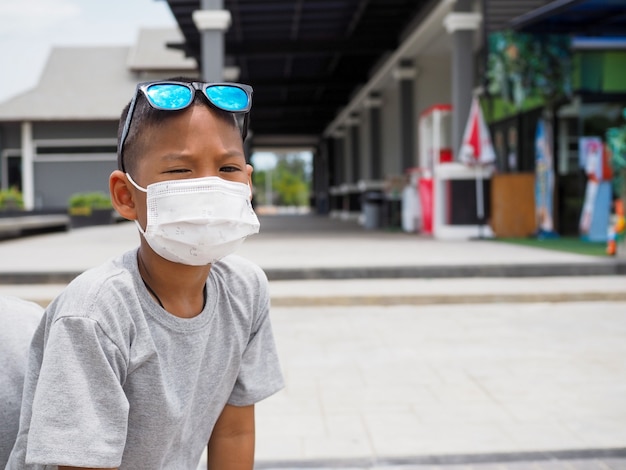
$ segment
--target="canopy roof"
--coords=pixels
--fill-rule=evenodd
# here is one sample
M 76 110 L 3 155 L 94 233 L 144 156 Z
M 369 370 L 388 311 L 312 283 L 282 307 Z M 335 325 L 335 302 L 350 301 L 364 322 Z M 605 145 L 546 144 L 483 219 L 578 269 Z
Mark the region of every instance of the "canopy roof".
M 593 36 L 626 36 L 626 0 L 556 0 L 543 6 L 518 17 L 511 21 L 510 26 L 519 31 L 542 34 L 569 34 Z
M 224 7 L 232 14 L 232 24 L 225 36 L 225 60 L 227 66 L 237 66 L 240 70 L 239 81 L 253 85 L 255 92 L 251 121 L 255 136 L 293 136 L 292 142 L 304 142 L 319 138 L 327 125 L 348 102 L 361 85 L 365 84 L 377 65 L 398 47 L 407 28 L 422 18 L 438 0 L 224 0 Z M 187 54 L 200 62 L 200 35 L 192 19 L 193 11 L 200 9 L 200 0 L 167 0 L 185 39 L 184 47 Z

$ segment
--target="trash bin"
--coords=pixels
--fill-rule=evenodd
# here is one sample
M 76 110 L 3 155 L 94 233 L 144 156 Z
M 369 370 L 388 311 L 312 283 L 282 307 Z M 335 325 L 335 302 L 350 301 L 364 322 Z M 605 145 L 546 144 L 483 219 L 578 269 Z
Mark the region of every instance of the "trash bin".
M 382 191 L 366 191 L 363 196 L 362 207 L 364 222 L 363 224 L 364 228 L 369 230 L 376 229 L 381 227 L 383 196 Z
M 402 191 L 401 202 L 401 220 L 402 228 L 405 232 L 414 233 L 419 231 L 421 227 L 421 210 L 418 189 L 419 168 L 409 168 L 406 172 L 409 176 L 409 180 Z

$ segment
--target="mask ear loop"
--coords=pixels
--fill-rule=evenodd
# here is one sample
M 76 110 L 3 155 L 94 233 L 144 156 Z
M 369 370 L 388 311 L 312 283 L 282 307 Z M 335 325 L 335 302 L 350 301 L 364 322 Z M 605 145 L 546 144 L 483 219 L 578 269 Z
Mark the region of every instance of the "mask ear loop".
M 142 192 L 147 193 L 147 189 L 140 186 L 136 183 L 130 175 L 129 173 L 125 173 L 126 176 L 130 183 L 137 189 Z
M 147 189 L 143 188 L 136 183 L 130 175 L 131 174 L 125 173 L 126 176 L 130 183 L 137 189 L 142 192 L 147 193 Z M 145 237 L 146 233 L 146 232 L 141 226 L 137 218 L 134 221 L 140 233 Z

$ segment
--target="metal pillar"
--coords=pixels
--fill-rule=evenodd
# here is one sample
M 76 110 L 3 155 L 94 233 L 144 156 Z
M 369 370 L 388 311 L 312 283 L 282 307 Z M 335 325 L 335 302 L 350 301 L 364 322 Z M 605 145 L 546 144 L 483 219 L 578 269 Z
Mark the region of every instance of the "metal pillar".
M 448 33 L 452 35 L 453 50 L 452 55 L 452 88 L 451 92 L 453 109 L 452 116 L 452 136 L 453 152 L 457 153 L 462 143 L 464 128 L 469 115 L 473 94 L 475 72 L 473 44 L 474 40 L 474 33 L 478 28 L 483 18 L 480 13 L 456 11 L 448 14 L 444 20 L 444 25 Z M 457 9 L 462 8 L 469 8 L 468 2 L 457 5 Z
M 315 197 L 315 206 L 317 214 L 327 214 L 329 211 L 329 158 L 331 143 L 328 139 L 324 139 L 314 154 L 314 160 L 313 185 Z
M 35 205 L 34 172 L 34 148 L 32 128 L 32 122 L 24 121 L 21 126 L 21 161 L 22 183 L 22 192 L 24 207 L 25 210 L 33 210 Z
M 345 157 L 344 142 L 344 130 L 339 130 L 334 132 L 333 136 L 334 154 L 334 172 L 335 176 L 334 181 L 334 186 L 339 186 L 346 182 L 346 172 L 345 170 L 346 166 L 344 161 Z
M 370 178 L 374 181 L 382 180 L 382 150 L 381 127 L 381 110 L 382 100 L 377 94 L 373 94 L 366 100 L 365 105 L 369 110 L 370 164 Z
M 202 79 L 209 82 L 218 82 L 224 80 L 224 33 L 229 27 L 231 23 L 231 15 L 229 11 L 223 9 L 223 0 L 201 0 L 201 10 L 197 10 L 193 12 L 192 17 L 195 24 L 201 35 L 201 69 Z
M 334 169 L 333 174 L 333 182 L 330 191 L 330 213 L 331 217 L 340 217 L 346 208 L 345 205 L 345 198 L 342 189 L 346 182 L 345 141 L 345 134 L 343 129 L 337 129 L 332 135 L 332 143 L 333 165 Z
M 359 180 L 361 176 L 361 169 L 360 160 L 361 154 L 360 150 L 359 121 L 358 116 L 354 115 L 350 117 L 348 124 L 350 130 L 349 135 L 351 146 L 351 175 L 350 182 L 356 184 Z
M 403 174 L 406 169 L 415 166 L 415 160 L 414 155 L 415 151 L 415 145 L 414 136 L 416 127 L 415 123 L 414 112 L 415 105 L 414 100 L 414 80 L 416 76 L 416 70 L 411 61 L 405 60 L 393 72 L 394 78 L 398 80 L 400 101 L 400 142 L 401 156 L 398 170 L 398 174 Z

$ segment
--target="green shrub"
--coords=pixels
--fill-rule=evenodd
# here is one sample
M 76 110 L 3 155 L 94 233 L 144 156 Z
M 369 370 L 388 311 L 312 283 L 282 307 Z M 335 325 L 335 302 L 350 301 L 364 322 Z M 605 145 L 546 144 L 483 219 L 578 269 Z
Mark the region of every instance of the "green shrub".
M 112 205 L 109 196 L 101 192 L 85 192 L 83 193 L 76 193 L 70 196 L 68 203 L 69 207 L 69 211 L 71 215 L 90 215 L 94 209 L 111 209 Z
M 71 196 L 69 200 L 69 207 L 73 208 L 84 207 L 88 207 L 94 209 L 105 209 L 112 208 L 112 205 L 109 196 L 101 192 L 91 192 L 87 193 L 76 193 Z
M 5 190 L 0 190 L 0 211 L 17 210 L 22 210 L 24 207 L 22 193 L 15 187 Z

